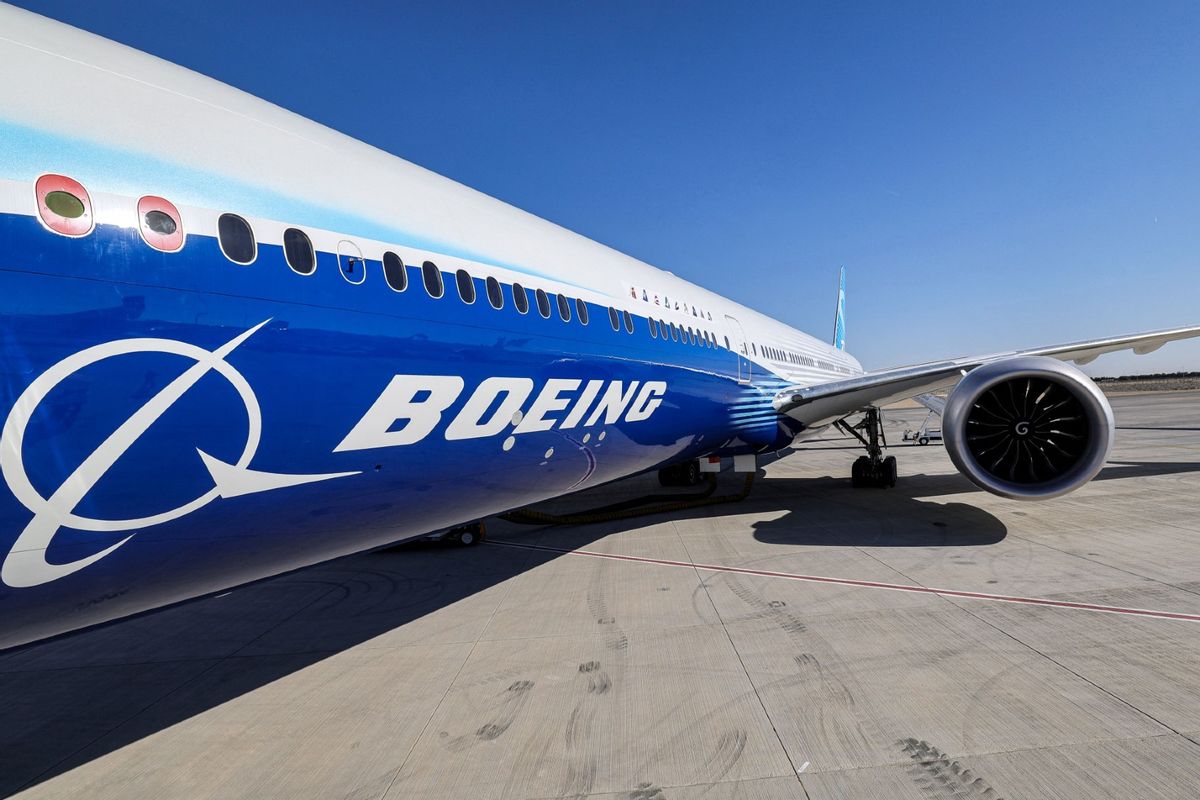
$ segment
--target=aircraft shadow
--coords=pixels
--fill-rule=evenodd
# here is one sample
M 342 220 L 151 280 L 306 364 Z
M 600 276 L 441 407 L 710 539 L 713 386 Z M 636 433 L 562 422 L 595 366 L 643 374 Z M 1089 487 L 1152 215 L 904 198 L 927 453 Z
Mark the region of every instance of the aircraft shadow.
M 229 594 L 205 598 L 0 654 L 0 797 L 6 797 L 101 757 L 384 634 L 405 636 L 405 644 L 466 640 L 421 619 L 440 609 L 468 599 L 553 558 L 556 554 L 482 545 L 471 548 L 429 544 L 354 555 L 238 589 Z M 597 525 L 593 540 L 612 531 Z
M 0 797 L 38 784 L 385 634 L 415 644 L 456 638 L 423 618 L 561 556 L 553 552 L 486 546 L 472 548 L 419 544 L 351 556 L 211 597 L 0 654 Z M 1001 520 L 969 503 L 923 500 L 979 490 L 957 474 L 903 476 L 895 489 L 851 489 L 845 477 L 761 478 L 746 501 L 680 513 L 675 519 L 763 514 L 752 527 L 755 539 L 773 544 L 880 547 L 944 547 L 988 545 L 1001 541 L 1007 532 Z M 661 492 L 651 477 L 641 476 L 624 488 L 607 487 L 555 503 L 560 509 L 587 507 L 649 490 Z M 618 522 L 561 528 L 540 541 L 582 548 L 631 524 Z M 1105 468 L 1101 480 L 1198 471 L 1200 463 L 1121 462 Z M 542 527 L 494 526 L 499 539 L 534 541 Z M 721 493 L 737 487 L 729 475 L 722 477 Z
M 968 503 L 928 501 L 921 499 L 975 490 L 972 484 L 956 475 L 903 475 L 891 489 L 851 488 L 847 478 L 835 477 L 794 479 L 777 478 L 764 481 L 761 492 L 738 507 L 739 513 L 786 508 L 788 512 L 782 516 L 767 514 L 754 525 L 754 538 L 765 543 L 839 547 L 952 547 L 989 545 L 1002 541 L 1008 533 L 1004 524 L 992 514 Z M 776 496 L 791 498 L 788 502 L 777 502 Z

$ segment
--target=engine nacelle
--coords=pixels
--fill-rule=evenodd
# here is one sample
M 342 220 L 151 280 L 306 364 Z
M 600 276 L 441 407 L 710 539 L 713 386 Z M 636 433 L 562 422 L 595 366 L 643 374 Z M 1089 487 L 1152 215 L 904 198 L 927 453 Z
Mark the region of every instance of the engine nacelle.
M 1048 357 L 1022 356 L 986 364 L 969 372 L 951 392 L 943 413 L 943 434 L 946 448 L 955 466 L 979 487 L 1004 497 L 1026 500 L 1051 498 L 1072 491 L 1092 479 L 1104 465 L 1113 443 L 1114 421 L 1110 403 L 1093 381 L 1073 366 Z

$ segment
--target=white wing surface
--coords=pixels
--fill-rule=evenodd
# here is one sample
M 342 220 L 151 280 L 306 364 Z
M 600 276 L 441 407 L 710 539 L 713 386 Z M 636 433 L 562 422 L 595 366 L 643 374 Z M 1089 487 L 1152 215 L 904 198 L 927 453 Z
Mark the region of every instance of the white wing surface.
M 1086 365 L 1102 354 L 1130 349 L 1139 354 L 1150 353 L 1168 342 L 1200 336 L 1200 326 L 1180 328 L 973 357 L 946 360 L 871 372 L 852 378 L 814 385 L 789 387 L 776 394 L 774 401 L 775 409 L 812 427 L 831 423 L 868 406 L 881 405 L 951 387 L 966 373 L 983 364 L 1018 356 L 1046 356 Z

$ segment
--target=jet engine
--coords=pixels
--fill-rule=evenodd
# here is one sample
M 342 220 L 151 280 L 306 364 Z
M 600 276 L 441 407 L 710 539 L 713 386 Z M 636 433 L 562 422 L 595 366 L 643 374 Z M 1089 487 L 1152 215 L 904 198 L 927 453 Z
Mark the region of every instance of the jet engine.
M 943 435 L 947 451 L 958 470 L 983 489 L 1005 497 L 1026 500 L 1051 498 L 1072 491 L 1092 479 L 1105 463 L 1113 441 L 1114 421 L 1110 403 L 1093 381 L 1073 366 L 1049 357 L 1022 356 L 989 363 L 970 371 L 949 395 L 943 414 Z

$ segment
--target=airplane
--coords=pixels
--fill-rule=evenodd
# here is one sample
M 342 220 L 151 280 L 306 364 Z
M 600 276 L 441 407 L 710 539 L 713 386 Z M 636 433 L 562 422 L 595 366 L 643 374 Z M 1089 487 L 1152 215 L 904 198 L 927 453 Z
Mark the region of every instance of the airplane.
M 18 646 L 233 587 L 334 558 L 415 538 L 632 475 L 660 469 L 664 482 L 689 482 L 716 458 L 752 474 L 761 459 L 838 425 L 859 436 L 867 452 L 852 466 L 852 483 L 864 487 L 895 484 L 897 463 L 878 444 L 880 406 L 944 389 L 944 442 L 956 467 L 983 489 L 1015 499 L 1052 498 L 1088 482 L 1106 461 L 1114 431 L 1111 407 L 1093 382 L 1072 365 L 1121 349 L 1144 353 L 1200 332 L 1190 327 L 868 371 L 847 351 L 844 272 L 839 284 L 833 337 L 827 342 L 647 264 L 195 72 L 29 12 L 0 5 L 0 408 L 0 648 Z

